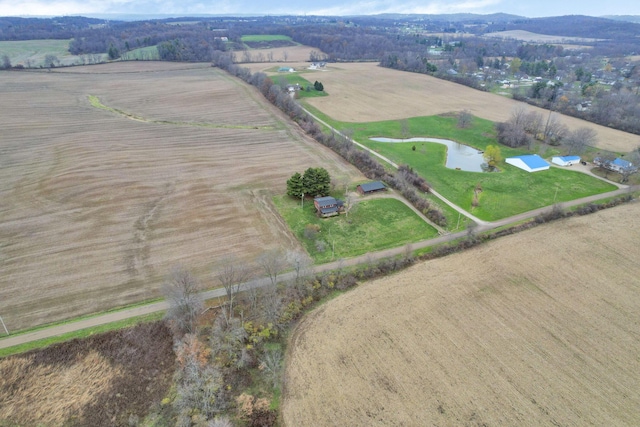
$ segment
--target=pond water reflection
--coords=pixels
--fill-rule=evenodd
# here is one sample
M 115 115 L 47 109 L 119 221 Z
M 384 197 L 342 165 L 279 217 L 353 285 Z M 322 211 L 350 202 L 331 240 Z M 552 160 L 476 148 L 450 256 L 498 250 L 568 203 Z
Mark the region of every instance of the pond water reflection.
M 398 143 L 423 142 L 429 142 L 443 144 L 447 146 L 447 157 L 445 167 L 453 169 L 458 169 L 473 172 L 483 172 L 482 164 L 486 163 L 483 157 L 483 152 L 469 146 L 445 139 L 433 138 L 415 138 L 403 139 L 381 138 L 369 138 L 373 141 L 380 142 Z

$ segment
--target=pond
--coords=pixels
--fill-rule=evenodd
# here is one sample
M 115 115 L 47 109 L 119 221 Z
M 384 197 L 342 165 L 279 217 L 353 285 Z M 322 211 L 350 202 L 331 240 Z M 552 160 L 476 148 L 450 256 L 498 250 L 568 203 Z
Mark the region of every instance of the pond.
M 381 138 L 369 138 L 373 141 L 380 142 L 399 143 L 422 142 L 429 142 L 443 144 L 447 146 L 447 158 L 445 166 L 452 169 L 456 169 L 473 172 L 484 172 L 482 165 L 486 163 L 483 156 L 483 152 L 474 148 L 451 140 L 435 138 L 415 138 L 403 139 Z

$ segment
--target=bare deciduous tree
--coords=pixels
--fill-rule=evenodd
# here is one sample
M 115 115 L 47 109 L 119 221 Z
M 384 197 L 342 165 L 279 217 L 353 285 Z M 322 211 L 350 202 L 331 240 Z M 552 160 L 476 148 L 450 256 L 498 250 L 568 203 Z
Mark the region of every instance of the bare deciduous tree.
M 467 128 L 471 125 L 473 117 L 469 110 L 465 109 L 466 110 L 463 110 L 458 113 L 458 117 L 457 126 L 460 128 Z
M 581 154 L 587 146 L 595 146 L 597 142 L 597 133 L 591 128 L 582 127 L 568 133 L 568 134 L 563 141 L 568 150 L 568 154 Z
M 311 271 L 310 268 L 313 262 L 312 261 L 307 254 L 300 250 L 293 250 L 287 252 L 286 258 L 288 262 L 293 268 L 295 275 L 293 283 L 296 288 L 300 290 L 300 288 L 303 284 L 305 280 L 309 275 Z
M 282 297 L 275 284 L 270 284 L 262 289 L 260 297 L 261 307 L 261 315 L 265 321 L 279 327 L 280 325 L 280 316 L 282 308 Z
M 274 388 L 278 385 L 280 378 L 280 374 L 282 366 L 282 353 L 280 349 L 273 349 L 265 352 L 261 360 L 260 366 L 264 373 L 267 378 L 271 381 Z
M 278 275 L 283 271 L 287 264 L 285 254 L 279 249 L 273 249 L 263 253 L 263 254 L 258 257 L 257 262 L 269 278 L 271 280 L 271 284 L 275 286 L 277 282 Z
M 546 122 L 543 132 L 544 141 L 552 145 L 559 145 L 562 140 L 568 132 L 568 128 L 558 119 L 557 115 L 550 111 L 549 115 Z
M 199 292 L 199 286 L 196 279 L 186 270 L 182 267 L 175 267 L 162 287 L 162 291 L 169 305 L 165 318 L 167 319 L 173 331 L 176 336 L 181 336 L 187 333 L 191 333 L 195 331 L 197 318 L 202 311 L 204 306 L 204 302 Z
M 175 374 L 176 390 L 176 397 L 173 402 L 174 408 L 178 414 L 178 424 L 191 425 L 189 420 L 194 411 L 206 417 L 212 417 L 226 407 L 227 403 L 224 386 L 223 375 L 218 369 L 209 362 L 206 349 L 194 334 L 188 334 L 176 345 L 176 358 L 178 366 Z
M 250 278 L 251 272 L 247 266 L 235 257 L 231 256 L 222 259 L 218 264 L 215 270 L 215 277 L 224 288 L 227 298 L 227 310 L 223 310 L 227 322 L 233 318 L 233 310 L 235 297 L 240 291 L 244 283 Z

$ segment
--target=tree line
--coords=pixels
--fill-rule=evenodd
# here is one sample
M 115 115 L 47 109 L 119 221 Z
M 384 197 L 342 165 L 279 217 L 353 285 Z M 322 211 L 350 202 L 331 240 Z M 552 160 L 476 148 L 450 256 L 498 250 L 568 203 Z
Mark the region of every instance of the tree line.
M 320 127 L 280 85 L 274 83 L 266 74 L 261 72 L 251 73 L 249 69 L 234 64 L 232 55 L 228 52 L 214 51 L 214 59 L 212 65 L 220 68 L 258 88 L 267 99 L 284 112 L 293 120 L 309 135 L 319 142 L 333 150 L 359 169 L 367 178 L 384 181 L 391 187 L 399 191 L 404 197 L 433 222 L 441 226 L 446 226 L 447 220 L 441 210 L 426 199 L 420 193 L 428 192 L 430 188 L 429 184 L 409 167 L 403 166 L 395 173 L 390 173 L 366 151 L 361 150 L 356 147 L 347 135 L 332 132 L 325 134 Z

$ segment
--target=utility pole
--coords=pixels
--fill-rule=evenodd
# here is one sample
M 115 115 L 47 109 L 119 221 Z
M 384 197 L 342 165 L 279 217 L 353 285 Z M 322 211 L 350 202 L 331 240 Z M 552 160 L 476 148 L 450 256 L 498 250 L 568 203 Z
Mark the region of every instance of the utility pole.
M 0 321 L 2 324 L 7 335 L 11 335 L 10 334 L 3 320 L 2 319 L 1 315 L 0 317 Z

